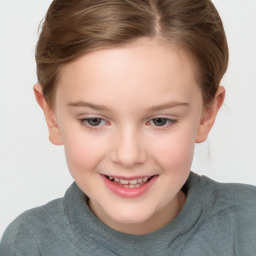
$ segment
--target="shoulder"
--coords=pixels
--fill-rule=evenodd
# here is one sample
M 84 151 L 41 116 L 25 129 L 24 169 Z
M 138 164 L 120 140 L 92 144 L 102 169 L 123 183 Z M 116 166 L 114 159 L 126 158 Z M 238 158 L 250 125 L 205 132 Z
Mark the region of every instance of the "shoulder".
M 231 219 L 237 219 L 238 222 L 255 219 L 256 207 L 256 187 L 252 185 L 241 184 L 237 183 L 223 183 L 217 182 L 205 176 L 200 176 L 191 172 L 187 185 L 188 192 L 190 196 L 192 203 L 198 205 L 202 210 L 207 220 L 217 217 L 221 216 L 220 221 L 226 218 Z M 255 232 L 256 234 L 256 227 Z
M 0 254 L 5 256 L 6 255 L 16 255 L 16 251 L 20 255 L 40 255 L 39 250 L 38 244 L 42 241 L 46 241 L 50 239 L 52 234 L 59 234 L 65 230 L 67 226 L 68 221 L 65 215 L 63 207 L 63 199 L 57 199 L 50 202 L 45 205 L 29 210 L 25 212 L 19 216 L 9 225 L 5 231 L 2 239 L 0 245 Z
M 256 247 L 255 248 L 256 238 L 256 223 L 255 219 L 256 213 L 256 187 L 251 185 L 231 183 L 222 183 L 214 181 L 206 177 L 203 176 L 199 178 L 197 193 L 198 192 L 202 193 L 199 197 L 202 203 L 203 220 L 198 231 L 204 238 L 202 239 L 210 239 L 210 241 L 215 241 L 217 236 L 217 246 L 214 250 L 224 248 L 223 251 L 233 248 L 237 255 L 255 255 Z
M 217 204 L 222 204 L 232 208 L 241 208 L 249 210 L 250 208 L 255 209 L 256 207 L 256 200 L 255 202 L 256 194 L 256 187 L 252 185 L 243 184 L 235 183 L 223 183 L 214 181 L 208 177 L 202 176 L 201 181 L 203 189 L 208 192 L 205 194 L 211 194 L 212 196 L 212 203 Z
M 50 202 L 42 206 L 31 209 L 26 211 L 16 218 L 8 227 L 6 231 L 8 231 L 17 232 L 24 229 L 32 230 L 30 231 L 44 229 L 48 227 L 54 227 L 60 220 L 62 221 L 64 216 L 63 203 L 63 199 L 61 198 L 62 199 L 57 199 Z
M 189 178 L 186 188 L 188 192 L 187 197 L 189 201 L 189 216 L 197 214 L 193 223 L 193 235 L 190 240 L 189 247 L 198 252 L 197 255 L 201 255 L 198 251 L 207 253 L 207 255 L 243 255 L 254 256 L 256 252 L 256 223 L 255 219 L 256 211 L 256 187 L 251 185 L 228 183 L 223 183 L 217 182 L 207 177 L 192 173 Z

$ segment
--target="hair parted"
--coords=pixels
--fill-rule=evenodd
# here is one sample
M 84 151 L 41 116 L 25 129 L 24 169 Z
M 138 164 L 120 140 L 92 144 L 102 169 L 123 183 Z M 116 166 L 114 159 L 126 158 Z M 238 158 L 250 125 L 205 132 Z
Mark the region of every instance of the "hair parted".
M 115 47 L 127 44 L 141 38 L 146 37 L 150 38 L 159 37 L 172 44 L 177 44 L 187 50 L 195 59 L 199 68 L 199 80 L 205 105 L 210 103 L 216 92 L 228 65 L 228 47 L 224 29 L 221 19 L 211 0 L 89 0 L 54 0 L 50 6 L 42 25 L 42 30 L 37 44 L 36 53 L 37 73 L 38 81 L 42 86 L 44 96 L 50 105 L 54 105 L 54 96 L 59 74 L 62 66 L 93 50 Z

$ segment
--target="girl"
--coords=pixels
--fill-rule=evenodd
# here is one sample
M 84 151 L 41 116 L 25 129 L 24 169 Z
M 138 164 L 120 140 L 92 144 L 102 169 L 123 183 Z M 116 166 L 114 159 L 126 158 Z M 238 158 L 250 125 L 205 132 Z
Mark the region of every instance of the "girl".
M 251 186 L 235 184 L 220 184 L 190 171 L 195 144 L 206 140 L 225 97 L 225 89 L 219 84 L 228 66 L 228 49 L 225 34 L 220 17 L 210 0 L 55 0 L 49 8 L 37 46 L 36 55 L 38 82 L 34 87 L 35 96 L 45 115 L 51 143 L 64 146 L 68 168 L 75 181 L 67 191 L 64 198 L 55 200 L 41 207 L 27 211 L 16 219 L 5 231 L 0 248 L 0 255 L 188 255 L 255 255 L 256 249 L 253 240 L 256 234 L 255 214 L 256 210 L 256 189 Z

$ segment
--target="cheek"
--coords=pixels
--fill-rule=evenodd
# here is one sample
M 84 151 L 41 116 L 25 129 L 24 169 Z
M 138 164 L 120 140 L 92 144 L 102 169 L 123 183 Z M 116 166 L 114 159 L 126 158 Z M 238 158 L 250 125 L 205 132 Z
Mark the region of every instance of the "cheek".
M 74 176 L 77 174 L 85 174 L 90 171 L 95 169 L 95 168 L 100 161 L 103 154 L 102 153 L 103 147 L 99 140 L 95 140 L 90 136 L 86 136 L 84 132 L 78 131 L 73 132 L 69 132 L 65 133 L 64 145 L 65 149 L 66 159 L 71 175 Z
M 179 172 L 183 171 L 187 172 L 191 167 L 193 157 L 194 149 L 194 133 L 186 132 L 179 131 L 175 133 L 171 134 L 162 140 L 157 142 L 155 153 L 156 159 L 162 167 L 162 168 L 166 170 L 170 169 L 174 172 Z

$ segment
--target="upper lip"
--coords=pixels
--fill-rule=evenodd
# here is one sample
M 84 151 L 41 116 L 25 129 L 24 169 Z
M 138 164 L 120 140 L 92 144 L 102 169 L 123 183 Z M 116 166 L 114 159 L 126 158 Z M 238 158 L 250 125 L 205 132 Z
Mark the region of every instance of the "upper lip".
M 105 176 L 116 178 L 126 180 L 134 180 L 142 178 L 149 178 L 153 176 L 157 176 L 155 175 L 146 175 L 134 176 L 130 177 L 120 176 L 113 175 L 103 174 Z

